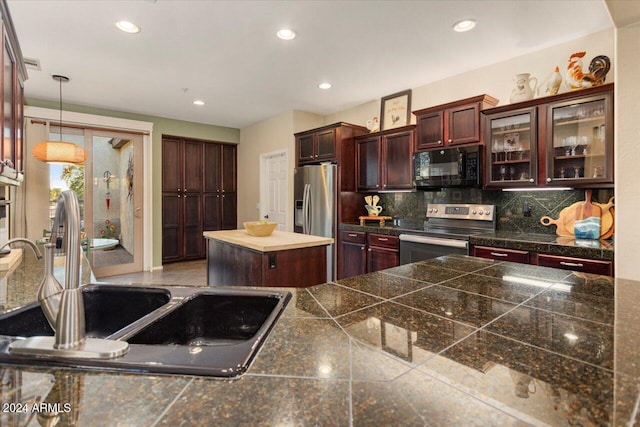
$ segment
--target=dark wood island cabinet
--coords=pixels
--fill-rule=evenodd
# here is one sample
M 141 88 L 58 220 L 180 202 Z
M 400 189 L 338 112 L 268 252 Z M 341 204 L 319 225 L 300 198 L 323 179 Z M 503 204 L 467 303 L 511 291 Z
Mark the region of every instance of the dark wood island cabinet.
M 334 243 L 331 238 L 275 230 L 272 235 L 264 237 L 252 237 L 244 230 L 222 230 L 203 233 L 207 243 L 207 285 L 212 286 L 260 286 L 283 287 L 305 287 L 327 282 L 327 245 Z

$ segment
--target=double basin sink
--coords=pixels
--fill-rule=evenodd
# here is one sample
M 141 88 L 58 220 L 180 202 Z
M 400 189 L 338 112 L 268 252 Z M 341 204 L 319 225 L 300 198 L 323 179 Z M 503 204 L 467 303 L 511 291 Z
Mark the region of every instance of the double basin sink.
M 140 372 L 185 374 L 224 377 L 237 377 L 246 371 L 291 297 L 290 293 L 264 290 L 225 288 L 193 288 L 177 286 L 159 287 L 96 284 L 82 287 L 85 313 L 85 326 L 87 337 L 121 340 L 129 342 L 129 351 L 122 357 L 111 359 L 76 359 L 51 356 L 39 357 L 12 354 L 8 347 L 12 341 L 33 336 L 51 336 L 55 335 L 37 302 L 0 315 L 0 363 L 9 363 L 46 366 L 62 366 L 95 369 L 110 369 Z

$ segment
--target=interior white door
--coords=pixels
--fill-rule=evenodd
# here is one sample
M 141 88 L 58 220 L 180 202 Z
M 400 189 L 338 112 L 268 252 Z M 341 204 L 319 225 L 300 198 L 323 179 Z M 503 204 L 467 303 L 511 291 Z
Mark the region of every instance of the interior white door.
M 261 215 L 268 215 L 269 221 L 278 223 L 277 229 L 282 230 L 286 230 L 286 212 L 288 196 L 288 191 L 287 156 L 285 152 L 271 154 L 264 156 L 264 167 L 266 186 L 265 184 L 266 194 L 263 194 L 263 200 L 261 203 Z

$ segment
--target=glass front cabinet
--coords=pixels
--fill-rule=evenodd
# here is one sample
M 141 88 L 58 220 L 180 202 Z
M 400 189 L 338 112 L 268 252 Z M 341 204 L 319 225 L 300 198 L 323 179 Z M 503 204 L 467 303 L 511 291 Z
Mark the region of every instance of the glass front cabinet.
M 613 83 L 601 86 L 484 110 L 485 144 L 485 188 L 531 187 L 585 187 L 589 188 L 612 187 L 614 182 L 613 159 Z
M 485 183 L 487 187 L 524 187 L 537 185 L 537 157 L 538 149 L 536 108 L 522 109 L 487 115 L 487 136 L 485 140 L 487 147 Z
M 602 184 L 613 183 L 613 101 L 611 92 L 593 96 L 550 104 L 547 108 L 547 134 L 546 183 L 551 185 L 572 186 L 584 184 Z

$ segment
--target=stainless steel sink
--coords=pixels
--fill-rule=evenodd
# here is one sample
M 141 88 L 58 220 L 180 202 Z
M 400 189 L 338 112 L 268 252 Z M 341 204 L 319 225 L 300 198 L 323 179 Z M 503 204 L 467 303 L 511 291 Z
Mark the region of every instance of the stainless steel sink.
M 143 372 L 189 374 L 210 376 L 235 377 L 245 372 L 291 297 L 290 293 L 238 288 L 197 288 L 176 286 L 150 287 L 127 285 L 88 285 L 83 288 L 87 336 L 127 341 L 129 345 L 128 353 L 116 359 L 77 359 L 57 357 L 34 357 L 12 354 L 8 349 L 10 343 L 17 339 L 40 335 L 53 335 L 39 305 L 33 304 L 0 315 L 0 363 L 8 363 L 62 366 L 93 369 L 110 369 Z

